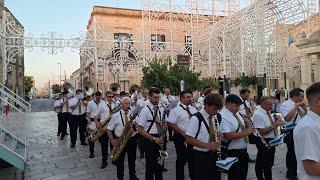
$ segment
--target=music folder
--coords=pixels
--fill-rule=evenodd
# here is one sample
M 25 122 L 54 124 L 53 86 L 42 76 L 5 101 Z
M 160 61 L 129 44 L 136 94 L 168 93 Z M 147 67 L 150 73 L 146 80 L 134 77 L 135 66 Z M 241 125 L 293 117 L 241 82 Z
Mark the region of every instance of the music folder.
M 217 161 L 216 163 L 217 167 L 221 168 L 225 170 L 229 170 L 232 165 L 237 162 L 238 162 L 238 158 L 234 157 L 227 157 L 226 159 Z

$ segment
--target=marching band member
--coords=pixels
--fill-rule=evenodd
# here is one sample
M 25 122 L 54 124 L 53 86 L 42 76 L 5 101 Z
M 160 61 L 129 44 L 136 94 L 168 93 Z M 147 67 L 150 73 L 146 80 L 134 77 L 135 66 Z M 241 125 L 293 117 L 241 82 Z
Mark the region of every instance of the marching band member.
M 149 101 L 147 105 L 143 108 L 139 114 L 139 117 L 137 121 L 138 125 L 138 131 L 144 138 L 144 146 L 146 161 L 146 165 L 145 180 L 163 180 L 162 173 L 163 168 L 158 162 L 160 146 L 164 144 L 164 140 L 161 136 L 159 127 L 160 125 L 158 121 L 161 121 L 160 118 L 163 118 L 163 114 L 164 112 L 163 108 L 158 106 L 160 95 L 160 89 L 153 87 L 149 89 Z
M 220 126 L 220 128 L 227 145 L 226 145 L 228 150 L 227 152 L 228 156 L 233 157 L 237 157 L 239 161 L 232 165 L 228 172 L 228 180 L 245 180 L 247 176 L 248 168 L 248 154 L 247 150 L 248 136 L 254 132 L 254 129 L 249 126 L 246 130 L 245 125 L 245 121 L 242 117 L 239 112 L 240 105 L 242 104 L 242 100 L 236 95 L 231 94 L 226 97 L 225 101 L 225 105 L 220 112 L 222 119 Z
M 223 106 L 222 99 L 219 94 L 210 94 L 205 97 L 204 102 L 204 109 L 200 110 L 200 112 L 196 113 L 195 116 L 191 117 L 186 133 L 187 137 L 187 142 L 193 146 L 193 156 L 194 180 L 220 180 L 220 174 L 216 165 L 216 162 L 218 158 L 217 151 L 221 150 L 220 149 L 220 144 L 217 140 L 218 136 L 218 131 L 219 123 L 217 119 L 212 117 L 218 113 L 219 109 Z
M 276 119 L 272 116 L 270 112 L 272 109 L 273 101 L 272 97 L 265 96 L 260 98 L 261 107 L 256 110 L 253 115 L 252 119 L 254 126 L 267 143 L 274 138 L 279 135 L 278 129 L 277 128 L 282 124 L 281 119 L 281 117 L 277 117 Z M 270 149 L 262 149 L 264 148 L 260 146 L 262 145 L 258 143 L 256 145 L 258 150 L 257 155 L 257 157 L 255 167 L 256 176 L 258 180 L 272 180 L 272 167 L 274 163 L 275 147 L 271 147 Z
M 140 99 L 138 99 L 137 105 L 143 107 L 147 105 L 149 101 L 148 98 L 149 94 L 149 90 L 147 89 L 143 89 L 142 94 L 142 98 Z M 139 133 L 138 136 L 138 146 L 140 153 L 140 157 L 141 159 L 145 157 L 144 144 L 144 139 Z
M 113 97 L 113 93 L 109 91 L 107 91 L 106 94 L 106 101 L 101 101 L 98 105 L 97 109 L 95 112 L 95 122 L 97 129 L 100 129 L 103 122 L 109 117 L 112 112 L 112 110 L 109 105 L 110 101 Z M 102 157 L 102 163 L 100 168 L 103 169 L 107 166 L 108 152 L 108 140 L 109 142 L 108 136 L 106 131 L 100 138 L 99 136 L 99 141 L 101 145 Z
M 303 90 L 299 88 L 294 88 L 296 89 L 292 89 L 289 93 L 290 98 L 288 100 L 281 104 L 280 111 L 286 122 L 286 124 L 299 123 L 299 122 L 305 114 L 307 110 L 307 105 L 304 104 L 304 92 Z M 292 131 L 285 137 L 285 141 L 287 145 L 286 163 L 287 169 L 286 177 L 291 180 L 293 180 L 297 179 L 297 164 L 293 139 L 293 133 Z
M 248 89 L 241 89 L 240 92 L 240 99 L 242 100 L 242 104 L 240 105 L 240 109 L 239 111 L 241 114 L 247 116 L 245 117 L 251 118 L 254 112 L 255 107 L 253 107 L 249 101 L 250 94 L 250 90 Z
M 171 94 L 171 92 L 169 88 L 165 88 L 164 90 L 164 94 L 160 97 L 160 103 L 168 106 L 171 102 L 175 100 L 175 99 Z
M 242 101 L 242 105 L 241 103 L 239 112 L 247 118 L 252 118 L 252 116 L 254 112 L 255 108 L 249 101 L 250 94 L 250 90 L 248 89 L 241 89 L 240 92 L 240 98 Z M 249 157 L 249 162 L 255 162 L 255 160 L 250 158 L 250 155 Z
M 129 118 L 132 113 L 131 114 L 130 107 L 131 99 L 128 97 L 124 97 L 120 100 L 122 105 L 120 111 L 112 115 L 112 117 L 108 125 L 107 129 L 108 129 L 107 133 L 110 140 L 114 147 L 118 147 L 119 143 L 116 138 L 120 138 L 123 132 L 125 125 L 130 122 Z M 117 176 L 118 180 L 123 180 L 124 172 L 124 164 L 125 154 L 129 155 L 128 156 L 128 160 L 129 170 L 130 180 L 139 180 L 135 174 L 136 174 L 135 167 L 136 156 L 137 142 L 137 137 L 135 133 L 131 136 L 131 137 L 118 158 L 115 163 L 117 167 Z M 115 138 L 114 137 L 113 133 L 112 133 L 114 130 Z
M 94 118 L 95 112 L 98 108 L 98 106 L 101 100 L 101 96 L 102 96 L 101 92 L 97 91 L 94 95 L 94 100 L 93 98 L 90 102 L 89 100 L 87 107 L 86 112 L 87 119 L 91 122 L 88 122 L 88 125 L 87 125 L 90 131 L 94 131 L 96 130 L 95 117 Z M 90 142 L 89 140 L 89 146 L 90 154 L 89 158 L 93 158 L 94 156 L 94 142 Z
M 71 117 L 70 112 L 71 111 L 69 107 L 70 100 L 72 97 L 72 93 L 67 91 L 65 91 L 63 92 L 63 96 L 62 103 L 59 105 L 62 106 L 62 117 L 61 134 L 61 139 L 62 141 L 67 133 L 67 124 L 70 120 Z M 69 127 L 70 129 L 70 125 L 69 123 Z
M 190 121 L 190 117 L 198 111 L 195 108 L 191 106 L 192 92 L 190 91 L 184 91 L 180 92 L 180 102 L 177 107 L 171 110 L 167 120 L 169 128 L 173 130 L 174 132 L 173 138 L 175 146 L 177 156 L 176 165 L 176 179 L 179 180 L 183 180 L 184 178 L 184 166 L 187 161 L 188 163 L 189 173 L 189 177 L 193 180 L 193 176 L 192 155 L 192 151 L 191 146 L 187 146 L 186 141 L 186 136 L 187 138 L 186 131 L 187 129 Z
M 319 152 L 320 146 L 320 81 L 309 86 L 306 91 L 306 95 L 310 108 L 307 112 L 306 116 L 302 118 L 303 123 L 299 123 L 294 130 L 293 136 L 295 144 L 295 150 L 297 158 L 297 172 L 299 180 L 316 180 L 320 179 L 320 150 Z
M 82 90 L 78 89 L 77 91 L 76 89 L 76 95 L 74 98 L 70 99 L 69 106 L 69 107 L 71 110 L 71 117 L 69 121 L 70 130 L 71 148 L 74 148 L 76 143 L 77 135 L 77 131 L 79 127 L 79 130 L 81 145 L 87 145 L 87 143 L 85 141 L 85 136 L 86 120 L 86 116 L 85 114 L 86 108 L 83 102 L 82 103 L 83 95 Z
M 57 136 L 61 136 L 60 135 L 62 132 L 62 126 L 61 128 L 62 124 L 62 106 L 59 105 L 63 102 L 62 101 L 63 95 L 60 93 L 58 98 L 57 99 L 54 104 L 54 110 L 57 114 L 58 120 L 58 131 Z
M 106 97 L 105 96 L 106 101 L 105 101 L 109 110 L 109 112 L 113 112 L 113 111 L 116 106 L 115 102 L 113 100 L 115 97 L 113 92 L 109 91 L 108 91 L 105 93 Z

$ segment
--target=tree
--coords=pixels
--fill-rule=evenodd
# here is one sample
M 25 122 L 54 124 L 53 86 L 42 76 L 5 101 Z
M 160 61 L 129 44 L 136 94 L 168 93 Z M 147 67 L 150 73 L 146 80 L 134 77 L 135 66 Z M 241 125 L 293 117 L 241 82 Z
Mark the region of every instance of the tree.
M 53 95 L 54 94 L 56 94 L 61 92 L 61 88 L 60 85 L 56 84 L 53 84 L 51 87 Z
M 161 89 L 168 88 L 170 88 L 172 94 L 178 94 L 180 91 L 180 84 L 181 80 L 184 80 L 185 85 L 185 89 L 188 89 L 193 91 L 195 90 L 199 90 L 199 86 L 200 80 L 199 82 L 200 73 L 197 73 L 190 70 L 186 68 L 176 65 L 170 66 L 169 68 L 169 64 L 161 64 L 159 60 L 155 59 L 149 64 L 149 66 L 148 67 L 144 67 L 143 70 L 142 87 L 157 87 Z
M 220 88 L 219 82 L 218 82 L 211 78 L 202 78 L 200 81 L 200 90 L 203 89 L 203 88 L 208 86 L 213 88 L 218 89 Z
M 31 76 L 25 76 L 24 79 L 24 83 L 25 95 L 26 95 L 30 92 L 32 87 L 33 87 L 34 81 L 33 77 Z

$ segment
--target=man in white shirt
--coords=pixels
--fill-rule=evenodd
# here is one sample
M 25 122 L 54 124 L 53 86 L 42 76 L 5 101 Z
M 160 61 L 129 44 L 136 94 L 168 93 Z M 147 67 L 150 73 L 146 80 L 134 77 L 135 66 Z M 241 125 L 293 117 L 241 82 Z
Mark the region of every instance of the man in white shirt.
M 113 95 L 113 93 L 111 93 L 108 90 L 106 93 L 106 99 L 108 102 L 105 101 L 101 101 L 98 106 L 97 109 L 94 114 L 95 118 L 95 122 L 97 129 L 100 129 L 103 122 L 107 120 L 108 118 L 112 113 L 110 110 L 109 102 L 108 99 L 111 98 L 111 94 Z M 103 169 L 107 166 L 108 154 L 108 143 L 109 141 L 108 136 L 106 131 L 100 138 L 99 136 L 99 141 L 101 145 L 102 156 L 102 160 L 101 169 Z
M 282 124 L 281 117 L 276 117 L 276 119 L 272 116 L 270 111 L 272 110 L 273 101 L 272 97 L 264 96 L 260 98 L 261 107 L 256 110 L 253 115 L 252 119 L 254 126 L 258 131 L 258 132 L 264 139 L 266 143 L 275 138 L 279 133 L 277 128 Z M 266 148 L 262 142 L 258 142 L 256 145 L 258 150 L 256 162 L 255 167 L 256 176 L 258 180 L 272 180 L 272 167 L 274 163 L 275 147 L 271 147 L 270 149 Z
M 174 131 L 173 139 L 175 146 L 177 156 L 176 165 L 176 180 L 184 180 L 184 166 L 187 161 L 188 164 L 189 172 L 189 176 L 192 180 L 193 178 L 193 174 L 192 169 L 193 171 L 192 162 L 192 151 L 191 146 L 187 145 L 185 140 L 187 136 L 186 133 L 190 120 L 191 116 L 197 112 L 195 108 L 191 106 L 192 92 L 190 91 L 184 91 L 180 92 L 180 102 L 177 107 L 171 110 L 167 120 L 168 124 L 168 127 Z
M 67 136 L 67 128 L 69 121 L 71 117 L 71 113 L 70 115 L 71 109 L 69 107 L 70 100 L 72 97 L 72 93 L 67 91 L 65 91 L 61 94 L 63 94 L 63 97 L 61 102 L 60 105 L 62 108 L 62 117 L 61 134 L 61 140 L 63 140 L 65 136 L 66 134 Z M 69 123 L 69 127 L 70 129 L 70 125 Z
M 245 121 L 238 111 L 242 102 L 242 101 L 237 95 L 231 94 L 226 97 L 225 104 L 224 108 L 220 112 L 222 119 L 220 126 L 220 129 L 226 142 L 227 150 L 228 148 L 227 154 L 231 157 L 238 157 L 238 162 L 232 165 L 228 172 L 228 180 L 246 180 L 248 169 L 248 159 L 249 157 L 247 151 L 247 145 L 249 141 L 248 136 L 253 134 L 254 130 L 250 126 L 246 126 Z
M 240 105 L 240 109 L 239 112 L 247 117 L 250 117 L 251 118 L 254 112 L 255 107 L 252 106 L 249 101 L 250 94 L 250 90 L 248 89 L 241 89 L 240 92 L 240 97 L 243 103 L 243 104 Z
M 82 90 L 78 89 L 77 91 L 76 89 L 76 95 L 74 98 L 70 99 L 69 107 L 71 110 L 71 117 L 69 121 L 70 129 L 71 148 L 75 148 L 76 141 L 77 137 L 77 132 L 79 128 L 79 130 L 81 145 L 87 145 L 87 143 L 85 141 L 85 135 L 86 117 L 86 113 L 85 115 L 86 108 L 82 100 L 83 99 L 83 95 Z
M 294 130 L 293 137 L 294 137 L 296 157 L 297 157 L 297 171 L 299 180 L 316 180 L 320 179 L 320 82 L 318 82 L 313 84 L 307 88 L 306 93 L 307 98 L 310 108 L 307 112 L 306 116 L 302 118 L 302 122 L 298 124 Z
M 164 140 L 159 131 L 160 129 L 159 125 L 159 121 L 164 121 L 163 116 L 164 118 L 164 112 L 163 108 L 158 106 L 160 95 L 160 89 L 153 87 L 149 89 L 149 101 L 147 105 L 143 108 L 139 114 L 139 117 L 137 121 L 139 134 L 144 137 L 144 149 L 145 151 L 146 163 L 145 180 L 163 180 L 162 174 L 163 168 L 158 162 L 159 155 L 160 145 L 164 145 Z
M 138 99 L 137 105 L 143 107 L 147 105 L 149 101 L 148 98 L 149 94 L 149 90 L 147 89 L 143 89 L 142 92 L 142 98 L 140 99 Z M 140 157 L 141 159 L 145 157 L 144 144 L 143 138 L 139 133 L 138 136 L 138 146 L 140 153 Z
M 58 98 L 57 99 L 54 104 L 54 110 L 57 114 L 58 120 L 58 131 L 57 136 L 61 136 L 60 135 L 62 132 L 62 127 L 61 129 L 62 121 L 61 123 L 62 119 L 62 106 L 60 105 L 62 102 L 63 95 L 60 93 Z
M 123 136 L 122 135 L 125 127 L 129 125 L 126 125 L 133 122 L 129 119 L 132 113 L 129 109 L 130 107 L 131 99 L 128 97 L 123 97 L 121 100 L 121 110 L 114 114 L 112 116 L 107 128 L 108 130 L 108 136 L 110 140 L 114 147 L 117 147 L 120 143 L 116 140 Z M 128 156 L 128 160 L 129 170 L 130 180 L 139 180 L 135 174 L 136 174 L 135 167 L 136 153 L 137 145 L 137 137 L 135 133 L 133 133 L 131 137 L 128 141 L 126 145 L 121 153 L 115 163 L 117 167 L 117 176 L 118 180 L 123 180 L 124 172 L 124 164 L 125 154 L 129 155 Z
M 86 110 L 86 115 L 88 120 L 89 118 L 90 122 L 88 122 L 87 127 L 90 131 L 94 131 L 96 130 L 95 117 L 95 112 L 98 108 L 98 106 L 101 100 L 102 93 L 98 91 L 94 94 L 94 99 L 88 102 L 88 104 Z M 89 147 L 90 153 L 89 158 L 93 158 L 94 156 L 94 142 L 89 141 Z
M 280 110 L 281 114 L 286 122 L 286 124 L 290 124 L 294 123 L 299 124 L 300 121 L 305 114 L 307 110 L 307 105 L 304 104 L 304 92 L 303 90 L 299 88 L 294 88 L 296 89 L 292 89 L 289 93 L 290 98 L 288 100 L 281 104 Z M 294 148 L 293 136 L 293 132 L 291 131 L 286 135 L 285 140 L 287 147 L 286 162 L 287 170 L 286 177 L 291 180 L 293 180 L 297 179 L 297 163 Z
M 187 138 L 187 142 L 193 146 L 193 166 L 194 180 L 220 180 L 220 174 L 216 165 L 218 157 L 217 151 L 221 150 L 220 149 L 220 142 L 218 142 L 218 135 L 219 123 L 217 119 L 212 116 L 216 115 L 223 105 L 221 96 L 217 94 L 210 94 L 205 97 L 204 102 L 204 109 L 192 116 L 186 132 Z

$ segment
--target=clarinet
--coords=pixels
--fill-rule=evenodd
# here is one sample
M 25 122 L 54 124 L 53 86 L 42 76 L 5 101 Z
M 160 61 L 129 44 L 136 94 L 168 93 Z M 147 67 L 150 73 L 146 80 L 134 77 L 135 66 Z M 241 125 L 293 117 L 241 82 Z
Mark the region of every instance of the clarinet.
M 167 113 L 163 112 L 162 117 L 160 119 L 160 138 L 164 140 L 166 136 L 166 124 L 165 120 L 166 114 Z M 158 163 L 161 167 L 164 163 L 164 160 L 168 158 L 168 154 L 164 149 L 164 141 L 163 144 L 160 144 L 159 156 L 158 161 Z M 160 109 L 159 110 L 160 112 Z

